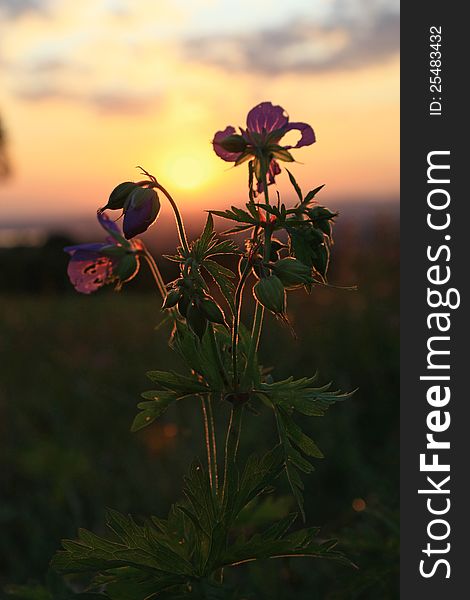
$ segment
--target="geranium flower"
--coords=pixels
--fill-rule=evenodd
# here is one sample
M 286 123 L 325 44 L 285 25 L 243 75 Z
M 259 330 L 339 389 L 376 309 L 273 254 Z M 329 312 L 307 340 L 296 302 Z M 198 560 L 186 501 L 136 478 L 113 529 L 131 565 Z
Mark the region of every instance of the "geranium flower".
M 111 194 L 107 204 L 100 210 L 111 209 L 122 209 L 124 214 L 123 227 L 123 232 L 126 239 L 130 239 L 141 233 L 144 233 L 157 218 L 160 210 L 160 202 L 157 194 L 155 190 L 149 187 L 144 187 L 140 184 L 132 182 L 123 182 L 116 187 Z
M 104 243 L 88 243 L 65 247 L 64 251 L 71 255 L 67 271 L 70 281 L 78 292 L 89 294 L 109 283 L 115 283 L 119 286 L 133 278 L 137 274 L 139 267 L 139 257 L 137 253 L 143 248 L 139 240 L 129 242 L 123 236 L 118 226 L 103 211 L 98 211 L 97 217 L 100 224 L 109 235 Z
M 262 102 L 249 111 L 247 118 L 247 129 L 240 128 L 241 133 L 237 134 L 234 126 L 228 126 L 225 130 L 216 132 L 212 143 L 216 154 L 225 161 L 232 162 L 238 165 L 250 159 L 254 159 L 254 170 L 258 183 L 258 193 L 263 190 L 263 183 L 265 176 L 268 185 L 275 183 L 275 178 L 281 171 L 278 160 L 289 162 L 295 161 L 289 150 L 313 144 L 315 140 L 315 133 L 309 124 L 297 122 L 289 122 L 289 118 L 284 109 L 269 102 Z M 296 130 L 300 132 L 300 138 L 295 146 L 285 145 L 280 145 L 281 140 L 288 131 Z

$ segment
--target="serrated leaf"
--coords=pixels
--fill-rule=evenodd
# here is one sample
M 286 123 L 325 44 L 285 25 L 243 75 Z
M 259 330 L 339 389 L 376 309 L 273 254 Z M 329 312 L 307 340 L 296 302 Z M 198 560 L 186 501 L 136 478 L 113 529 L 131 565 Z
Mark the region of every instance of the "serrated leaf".
M 247 461 L 239 482 L 238 488 L 235 499 L 231 502 L 229 508 L 232 512 L 232 517 L 235 518 L 247 504 L 264 492 L 268 487 L 272 485 L 281 472 L 283 467 L 283 454 L 281 446 L 279 444 L 275 448 L 261 456 L 254 454 L 249 457 Z
M 194 377 L 187 376 L 171 372 L 159 371 L 149 371 L 146 373 L 148 378 L 159 385 L 166 390 L 188 394 L 208 393 L 209 389 L 206 385 Z
M 209 259 L 204 261 L 203 266 L 204 267 L 220 290 L 231 310 L 233 315 L 235 311 L 234 299 L 235 287 L 231 279 L 234 274 L 230 271 L 230 276 L 225 272 L 230 270 L 223 267 L 216 262 Z
M 286 170 L 287 172 L 291 183 L 295 190 L 300 202 L 302 202 L 302 193 L 301 189 L 296 180 L 293 174 L 287 169 Z
M 209 212 L 217 216 L 240 223 L 248 224 L 252 225 L 256 225 L 258 222 L 257 218 L 253 217 L 250 213 L 242 209 L 232 206 L 231 208 L 224 211 L 212 210 Z
M 292 440 L 299 449 L 307 455 L 316 458 L 323 458 L 324 456 L 313 440 L 302 431 L 300 427 L 296 424 L 290 416 L 283 411 L 280 411 L 280 417 L 288 437 Z
M 325 185 L 324 183 L 323 185 L 319 186 L 316 188 L 308 192 L 303 201 L 303 205 L 308 205 L 313 200 L 316 195 Z
M 221 562 L 220 567 L 240 565 L 257 560 L 300 556 L 316 558 L 325 558 L 339 561 L 344 564 L 351 565 L 350 561 L 341 553 L 333 551 L 330 546 L 314 539 L 319 530 L 316 528 L 308 528 L 280 538 L 273 538 L 270 530 L 261 534 L 256 534 L 247 541 L 239 541 L 226 550 Z
M 131 567 L 148 572 L 152 572 L 156 575 L 162 572 L 168 575 L 180 575 L 189 576 L 193 574 L 192 565 L 179 553 L 174 551 L 170 544 L 166 543 L 157 528 L 149 529 L 149 524 L 145 527 L 136 524 L 131 517 L 127 517 L 115 511 L 108 510 L 107 515 L 108 526 L 114 533 L 118 541 L 114 541 L 99 537 L 84 530 L 80 530 L 78 541 L 66 540 L 62 542 L 64 550 L 56 554 L 52 562 L 52 567 L 62 573 L 73 573 L 89 571 L 103 571 L 125 567 Z
M 137 406 L 142 412 L 138 413 L 135 418 L 131 427 L 131 431 L 135 432 L 152 423 L 164 413 L 172 403 L 187 396 L 185 395 L 179 395 L 172 392 L 163 392 L 160 390 L 152 390 L 142 393 L 141 396 L 148 399 L 146 402 L 140 402 Z
M 314 471 L 313 465 L 306 459 L 302 455 L 290 442 L 286 441 L 285 446 L 286 457 L 286 461 L 304 473 L 309 474 Z

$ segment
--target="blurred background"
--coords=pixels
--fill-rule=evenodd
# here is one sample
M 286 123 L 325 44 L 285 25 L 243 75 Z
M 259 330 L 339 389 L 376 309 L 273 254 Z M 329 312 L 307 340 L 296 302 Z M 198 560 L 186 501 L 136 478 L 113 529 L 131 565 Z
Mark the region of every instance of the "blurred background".
M 128 433 L 140 392 L 149 388 L 144 373 L 148 369 L 184 368 L 167 348 L 168 329 L 160 327 L 159 300 L 145 271 L 119 294 L 105 289 L 90 297 L 76 295 L 66 277 L 67 258 L 62 249 L 68 243 L 101 240 L 94 215 L 117 183 L 138 178 L 135 165 L 142 165 L 172 191 L 182 210 L 190 237 L 197 234 L 206 210 L 246 202 L 246 168 L 232 168 L 214 155 L 210 142 L 215 132 L 229 125 L 243 126 L 249 108 L 266 99 L 285 107 L 292 120 L 311 123 L 318 143 L 298 151 L 291 169 L 305 192 L 326 182 L 318 200 L 339 212 L 329 277 L 331 283 L 360 286 L 356 293 L 317 289 L 311 297 L 298 292 L 290 294 L 289 315 L 300 336 L 296 342 L 275 320 L 268 321 L 260 347 L 263 365 L 275 365 L 275 378 L 309 375 L 318 369 L 322 383 L 333 379 L 344 390 L 360 388 L 353 398 L 332 408 L 329 414 L 306 425 L 326 455 L 306 482 L 306 506 L 309 524 L 322 526 L 323 535 L 339 537 L 340 547 L 359 565 L 357 570 L 301 559 L 246 568 L 233 576 L 262 598 L 311 598 L 313 589 L 320 600 L 398 598 L 398 497 L 399 13 L 397 0 L 292 0 L 288 3 L 215 0 L 0 0 L 0 584 L 42 579 L 61 537 L 73 537 L 78 525 L 102 532 L 105 505 L 130 513 L 164 515 L 181 491 L 181 478 L 191 458 L 203 454 L 200 409 L 188 401 L 170 410 L 160 422 L 138 434 Z M 144 237 L 158 255 L 173 249 L 177 239 L 171 213 L 165 205 L 158 222 Z M 244 453 L 271 442 L 273 425 L 268 415 L 249 416 L 244 433 Z M 280 486 L 281 501 L 265 507 L 259 518 L 276 517 L 288 508 L 287 488 Z M 285 171 L 276 185 L 287 204 L 292 200 Z M 157 259 L 166 278 L 175 276 L 170 263 Z

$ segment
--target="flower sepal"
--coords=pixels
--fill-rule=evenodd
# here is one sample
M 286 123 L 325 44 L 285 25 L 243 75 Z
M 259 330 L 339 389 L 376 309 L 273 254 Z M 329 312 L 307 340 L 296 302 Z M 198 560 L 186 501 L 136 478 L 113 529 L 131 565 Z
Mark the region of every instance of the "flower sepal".
M 313 284 L 312 269 L 297 259 L 292 257 L 287 257 L 278 261 L 272 265 L 272 271 L 280 280 L 286 289 L 294 289 L 303 285 Z
M 114 188 L 109 197 L 107 205 L 101 210 L 109 209 L 113 210 L 118 209 L 123 209 L 127 202 L 130 194 L 138 187 L 136 183 L 127 181 L 129 182 L 123 182 Z
M 134 253 L 127 252 L 121 257 L 116 266 L 114 270 L 114 274 L 118 279 L 120 283 L 125 283 L 129 281 L 136 275 L 139 268 L 139 263 L 138 259 Z
M 219 142 L 219 144 L 222 148 L 228 152 L 239 153 L 244 152 L 247 146 L 247 142 L 243 136 L 238 134 L 233 134 L 228 136 Z
M 284 287 L 280 279 L 275 275 L 271 275 L 260 279 L 253 288 L 253 293 L 257 301 L 268 310 L 278 316 L 285 316 L 286 308 L 286 295 Z
M 278 145 L 269 148 L 272 158 L 286 162 L 294 162 L 295 160 L 291 153 L 286 149 Z
M 101 248 L 101 252 L 104 256 L 113 257 L 120 257 L 126 254 L 131 247 L 127 240 L 123 240 L 127 242 L 127 246 L 122 245 L 118 244 L 112 244 L 106 245 Z

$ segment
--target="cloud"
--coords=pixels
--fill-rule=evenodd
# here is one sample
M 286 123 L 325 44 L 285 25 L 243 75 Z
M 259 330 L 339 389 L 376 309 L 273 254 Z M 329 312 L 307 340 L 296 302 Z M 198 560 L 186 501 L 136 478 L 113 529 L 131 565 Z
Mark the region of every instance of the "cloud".
M 43 11 L 43 2 L 40 0 L 0 0 L 0 14 L 5 13 L 9 17 L 13 18 L 18 17 L 24 13 L 32 11 L 41 12 Z
M 127 114 L 131 115 L 147 113 L 158 108 L 162 100 L 161 94 L 153 93 L 133 94 L 116 90 L 105 90 L 96 93 L 88 97 L 87 100 L 94 108 L 105 114 Z
M 15 90 L 15 95 L 18 99 L 28 102 L 36 102 L 58 100 L 85 105 L 105 115 L 140 115 L 158 109 L 163 101 L 163 97 L 161 93 L 155 91 L 138 94 L 111 88 L 98 89 L 89 93 L 67 91 L 60 85 L 46 84 L 40 85 L 33 85 L 21 87 Z
M 310 17 L 298 18 L 279 26 L 254 32 L 222 35 L 217 34 L 185 40 L 182 47 L 185 58 L 216 65 L 232 71 L 242 71 L 260 74 L 277 75 L 286 72 L 308 73 L 358 68 L 368 64 L 380 62 L 398 53 L 400 25 L 398 6 L 394 3 L 381 0 L 335 0 L 330 12 L 317 19 Z

